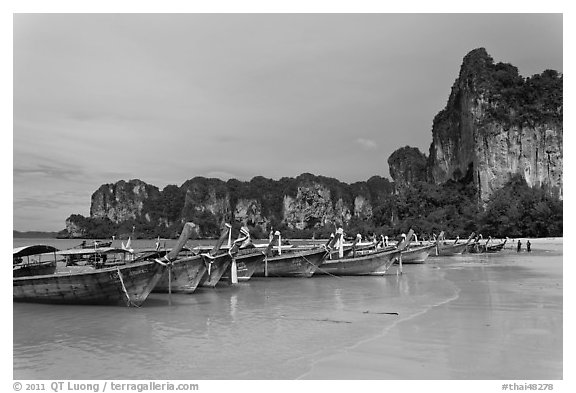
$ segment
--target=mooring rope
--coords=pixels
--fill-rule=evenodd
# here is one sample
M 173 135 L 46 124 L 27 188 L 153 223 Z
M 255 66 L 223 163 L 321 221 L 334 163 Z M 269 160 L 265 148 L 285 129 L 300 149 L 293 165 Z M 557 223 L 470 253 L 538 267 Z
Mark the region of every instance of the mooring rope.
M 139 306 L 133 303 L 129 295 L 124 283 L 121 271 L 120 270 L 119 266 L 117 266 L 118 276 L 120 280 L 122 287 L 123 290 L 128 300 L 128 305 L 131 306 L 135 307 L 139 307 Z
M 166 262 L 163 262 L 159 259 L 155 259 L 153 260 L 163 266 L 168 266 L 172 261 L 166 256 L 168 255 L 164 255 L 163 258 L 164 260 L 165 258 Z
M 209 279 L 210 279 L 211 275 L 211 268 L 213 263 L 216 258 L 217 260 L 217 256 L 212 256 L 211 254 L 207 253 L 202 253 L 204 254 L 200 254 L 205 265 L 206 266 Z M 206 258 L 210 259 L 207 262 Z
M 305 261 L 314 266 L 319 270 L 324 273 L 331 276 L 336 278 L 343 279 L 343 278 L 332 274 L 322 269 L 317 265 L 316 265 L 308 260 L 303 254 L 302 256 Z

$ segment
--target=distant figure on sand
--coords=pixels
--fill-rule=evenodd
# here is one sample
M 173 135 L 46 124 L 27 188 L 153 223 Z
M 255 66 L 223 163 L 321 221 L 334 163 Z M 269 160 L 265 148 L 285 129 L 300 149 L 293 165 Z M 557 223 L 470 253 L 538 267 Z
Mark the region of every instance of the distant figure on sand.
M 521 250 L 521 242 L 522 241 L 518 240 L 517 247 L 517 252 L 520 252 Z
M 530 252 L 531 250 L 531 244 L 529 240 L 528 239 L 526 244 L 527 250 L 527 252 Z

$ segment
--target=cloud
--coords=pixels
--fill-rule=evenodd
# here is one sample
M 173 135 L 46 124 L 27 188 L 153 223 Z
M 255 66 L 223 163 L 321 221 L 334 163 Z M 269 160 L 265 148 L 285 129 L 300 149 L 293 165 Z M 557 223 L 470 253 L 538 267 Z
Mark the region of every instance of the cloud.
M 358 138 L 354 141 L 358 144 L 363 148 L 367 150 L 374 150 L 378 147 L 377 143 L 370 139 L 362 138 Z
M 31 165 L 29 167 L 19 166 L 14 166 L 13 171 L 15 177 L 24 176 L 34 175 L 38 176 L 54 178 L 70 178 L 82 175 L 82 171 L 76 168 L 61 168 L 56 166 L 41 164 Z

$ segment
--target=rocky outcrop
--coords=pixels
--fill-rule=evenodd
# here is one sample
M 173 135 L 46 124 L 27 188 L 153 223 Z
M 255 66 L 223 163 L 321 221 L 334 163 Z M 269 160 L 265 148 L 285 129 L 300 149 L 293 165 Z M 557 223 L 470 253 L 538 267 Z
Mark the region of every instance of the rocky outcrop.
M 486 202 L 493 192 L 503 186 L 515 174 L 520 174 L 526 181 L 528 185 L 546 188 L 552 194 L 561 198 L 563 193 L 563 132 L 562 75 L 549 70 L 524 80 L 513 65 L 500 63 L 495 64 L 484 48 L 480 48 L 469 53 L 464 59 L 459 76 L 453 86 L 446 108 L 437 115 L 433 123 L 433 139 L 429 150 L 428 167 L 429 180 L 439 184 L 451 179 L 459 180 L 469 175 L 478 189 L 480 202 Z
M 354 200 L 354 216 L 362 220 L 371 220 L 373 216 L 373 207 L 370 201 L 366 197 L 362 195 L 357 195 Z M 349 221 L 351 217 L 346 220 Z
M 152 186 L 140 180 L 136 179 L 127 182 L 122 180 L 116 183 L 102 185 L 97 191 L 93 193 L 90 211 L 91 218 L 107 218 L 116 223 L 138 218 L 143 217 L 149 221 L 151 217 L 147 217 L 144 208 L 145 202 L 159 197 L 160 193 L 157 187 Z
M 86 228 L 81 225 L 75 218 L 75 215 L 73 215 L 67 219 L 66 220 L 65 224 L 66 224 L 65 232 L 66 230 L 66 237 L 73 238 L 81 238 L 85 236 L 86 234 Z
M 137 221 L 140 228 L 143 221 L 151 226 L 167 228 L 174 232 L 184 222 L 195 222 L 199 228 L 199 236 L 214 236 L 223 222 L 233 222 L 253 228 L 263 235 L 274 225 L 296 230 L 313 230 L 327 226 L 346 225 L 354 218 L 369 221 L 372 217 L 371 191 L 379 199 L 383 190 L 392 190 L 387 184 L 387 180 L 375 177 L 369 183 L 361 182 L 351 186 L 333 179 L 308 174 L 304 174 L 294 179 L 284 178 L 278 181 L 258 177 L 249 182 L 240 182 L 236 180 L 225 181 L 197 177 L 187 181 L 180 187 L 168 186 L 162 191 L 139 180 L 123 181 L 102 186 L 92 195 L 91 218 L 105 218 L 117 223 Z M 70 227 L 74 232 L 79 229 Z
M 563 184 L 562 127 L 552 127 L 548 125 L 521 128 L 516 127 L 506 130 L 494 125 L 486 133 L 477 135 L 478 146 L 490 146 L 490 148 L 476 148 L 475 179 L 482 200 L 487 200 L 492 193 L 502 187 L 515 174 L 521 174 L 530 187 L 545 187 L 554 195 L 563 198 Z
M 389 172 L 397 187 L 408 187 L 418 181 L 427 181 L 427 157 L 417 148 L 406 146 L 397 150 L 388 158 Z
M 228 194 L 219 197 L 214 189 L 209 189 L 205 191 L 207 196 L 200 201 L 198 199 L 193 190 L 187 190 L 185 194 L 184 209 L 187 211 L 192 211 L 195 213 L 209 213 L 222 219 L 227 219 L 230 215 L 230 203 Z
M 269 220 L 263 216 L 261 203 L 255 199 L 245 199 L 243 198 L 238 200 L 234 209 L 234 220 L 239 223 L 245 226 L 260 227 L 264 232 L 268 232 L 268 228 Z
M 304 186 L 299 186 L 295 198 L 285 194 L 283 201 L 283 212 L 282 210 L 283 222 L 291 229 L 297 229 L 302 230 L 308 228 L 312 228 L 326 225 L 331 223 L 335 220 L 334 207 L 331 201 L 331 195 L 330 190 L 326 187 L 316 183 L 314 183 Z

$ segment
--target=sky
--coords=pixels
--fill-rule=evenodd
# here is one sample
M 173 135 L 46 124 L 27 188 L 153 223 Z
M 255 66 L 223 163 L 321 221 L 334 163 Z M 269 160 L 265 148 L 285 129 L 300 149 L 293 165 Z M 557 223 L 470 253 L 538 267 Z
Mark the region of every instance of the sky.
M 513 63 L 525 77 L 550 69 L 563 72 L 563 14 L 351 14 L 59 14 L 45 14 L 15 14 L 13 20 L 13 230 L 60 231 L 71 214 L 89 215 L 91 194 L 103 184 L 136 178 L 163 189 L 167 184 L 179 185 L 196 176 L 246 180 L 259 176 L 277 179 L 307 172 L 351 183 L 377 175 L 389 178 L 387 159 L 395 150 L 409 144 L 428 154 L 433 117 L 445 106 L 465 54 L 483 46 L 496 62 Z

